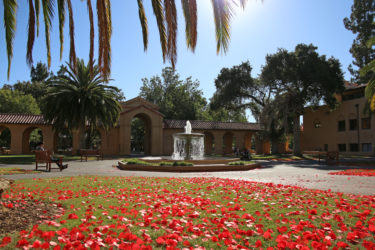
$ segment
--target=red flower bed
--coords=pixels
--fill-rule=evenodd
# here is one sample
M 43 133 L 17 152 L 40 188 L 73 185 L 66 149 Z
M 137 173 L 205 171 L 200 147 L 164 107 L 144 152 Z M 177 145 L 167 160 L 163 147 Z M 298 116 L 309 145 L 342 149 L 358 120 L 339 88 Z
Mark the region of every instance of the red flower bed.
M 27 199 L 48 201 L 61 208 L 62 212 L 55 220 L 46 220 L 29 230 L 5 236 L 0 241 L 0 246 L 42 249 L 98 249 L 102 248 L 119 249 L 251 249 L 257 248 L 270 249 L 343 249 L 356 248 L 375 249 L 375 196 L 346 195 L 329 191 L 311 190 L 293 186 L 287 186 L 238 180 L 211 178 L 170 178 L 112 177 L 72 177 L 70 178 L 27 180 L 22 183 L 18 181 L 4 197 L 5 203 L 7 199 Z
M 375 176 L 375 169 L 350 169 L 346 170 L 337 172 L 332 172 L 328 174 L 332 175 L 345 175 L 362 176 Z

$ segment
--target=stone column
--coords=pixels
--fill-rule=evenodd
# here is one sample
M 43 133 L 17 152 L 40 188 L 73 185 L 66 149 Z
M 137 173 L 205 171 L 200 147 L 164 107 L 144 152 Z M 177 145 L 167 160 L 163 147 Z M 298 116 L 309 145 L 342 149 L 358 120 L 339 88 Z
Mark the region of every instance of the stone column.
M 9 129 L 11 133 L 11 137 L 10 152 L 12 154 L 22 154 L 22 150 L 23 132 L 24 131 L 19 128 L 13 127 L 9 127 Z
M 213 132 L 214 139 L 215 143 L 215 146 L 214 153 L 218 155 L 223 155 L 223 132 Z

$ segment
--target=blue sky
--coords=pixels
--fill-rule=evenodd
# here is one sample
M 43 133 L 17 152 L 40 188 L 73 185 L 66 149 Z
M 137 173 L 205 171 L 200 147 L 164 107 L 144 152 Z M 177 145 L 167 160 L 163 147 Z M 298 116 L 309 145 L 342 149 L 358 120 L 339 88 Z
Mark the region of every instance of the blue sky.
M 352 1 L 334 0 L 249 0 L 245 11 L 238 9 L 232 23 L 231 41 L 229 51 L 226 55 L 217 55 L 211 0 L 197 0 L 198 6 L 198 40 L 195 53 L 188 52 L 185 41 L 184 21 L 180 1 L 176 0 L 178 15 L 178 56 L 176 68 L 182 79 L 191 76 L 199 81 L 205 97 L 209 99 L 215 91 L 214 81 L 222 67 L 231 67 L 245 61 L 249 60 L 253 68 L 253 78 L 260 73 L 261 66 L 265 63 L 265 56 L 276 52 L 278 48 L 293 50 L 298 43 L 311 43 L 318 47 L 318 52 L 339 59 L 346 79 L 351 79 L 347 69 L 353 58 L 349 52 L 354 36 L 350 31 L 346 30 L 343 24 L 343 18 L 350 16 Z M 163 64 L 157 27 L 149 0 L 144 0 L 149 26 L 149 47 L 147 52 L 143 51 L 142 33 L 138 17 L 137 1 L 112 0 L 112 20 L 113 24 L 112 49 L 112 84 L 122 89 L 128 100 L 138 95 L 142 83 L 141 79 L 145 77 L 149 78 L 155 75 L 160 75 L 162 68 L 170 64 Z M 30 79 L 30 70 L 25 61 L 26 55 L 28 8 L 26 1 L 19 1 L 17 16 L 17 27 L 11 73 L 9 81 L 7 79 L 7 62 L 5 40 L 5 34 L 3 26 L 3 7 L 1 3 L 0 8 L 0 86 Z M 75 25 L 75 37 L 77 56 L 87 61 L 89 50 L 89 21 L 85 2 L 74 0 L 73 4 Z M 51 37 L 52 51 L 52 61 L 51 70 L 56 72 L 60 65 L 68 60 L 69 51 L 68 19 L 65 25 L 65 39 L 63 60 L 59 61 L 59 40 L 57 16 L 55 16 Z M 44 35 L 44 26 L 40 26 L 41 33 L 35 42 L 33 53 L 35 63 L 39 61 L 46 62 L 46 53 Z M 93 0 L 93 9 L 95 5 Z

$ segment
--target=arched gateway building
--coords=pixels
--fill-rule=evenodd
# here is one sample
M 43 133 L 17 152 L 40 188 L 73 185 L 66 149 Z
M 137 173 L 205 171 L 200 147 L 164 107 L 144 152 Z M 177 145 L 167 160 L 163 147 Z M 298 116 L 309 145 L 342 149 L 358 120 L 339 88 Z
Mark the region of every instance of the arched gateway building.
M 101 149 L 105 155 L 127 155 L 131 154 L 131 124 L 133 118 L 140 118 L 144 123 L 145 130 L 144 143 L 144 151 L 146 155 L 171 155 L 173 151 L 173 134 L 184 131 L 185 121 L 179 120 L 165 120 L 163 116 L 159 111 L 159 107 L 139 97 L 127 101 L 122 103 L 122 110 L 118 125 L 106 131 L 99 128 L 101 139 Z M 212 122 L 212 121 L 191 121 L 193 132 L 205 133 L 205 154 L 232 154 L 232 147 L 244 148 L 251 149 L 251 141 L 255 142 L 253 135 L 261 129 L 259 123 Z M 10 150 L 10 154 L 23 154 L 31 152 L 29 141 L 30 133 L 36 128 L 40 128 L 46 148 L 50 149 L 57 152 L 58 148 L 58 134 L 53 129 L 52 125 L 45 122 L 42 115 L 10 114 L 0 114 L 0 132 L 9 129 L 11 137 Z M 79 148 L 79 135 L 77 131 L 72 131 L 72 152 L 75 153 Z M 264 147 L 262 143 L 257 143 L 257 152 L 262 153 Z

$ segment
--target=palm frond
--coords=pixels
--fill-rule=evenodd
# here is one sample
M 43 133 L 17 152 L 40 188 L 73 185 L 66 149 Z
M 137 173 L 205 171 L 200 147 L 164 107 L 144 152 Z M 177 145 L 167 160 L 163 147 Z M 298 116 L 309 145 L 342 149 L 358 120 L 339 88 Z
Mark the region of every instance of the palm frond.
M 185 21 L 185 30 L 187 47 L 193 51 L 194 53 L 195 49 L 197 40 L 197 9 L 196 0 L 181 0 Z
M 40 7 L 40 0 L 34 0 L 35 10 L 36 21 L 37 31 L 37 36 L 39 36 L 39 23 Z
M 165 18 L 167 26 L 167 54 L 173 68 L 175 68 L 175 64 L 177 59 L 177 14 L 176 7 L 174 1 L 175 0 L 164 0 Z
M 367 46 L 367 47 L 371 48 L 374 44 L 375 46 L 375 36 L 372 37 L 368 40 L 366 44 Z
M 247 0 L 240 0 L 240 4 L 243 9 L 247 6 L 246 5 Z M 263 1 L 264 0 L 262 0 L 262 1 Z
M 69 14 L 69 25 L 70 43 L 70 47 L 69 60 L 70 62 L 73 66 L 75 68 L 77 58 L 76 60 L 76 57 L 75 47 L 74 36 L 74 27 L 73 12 L 71 2 L 71 0 L 66 0 Z
M 139 17 L 142 29 L 143 41 L 144 47 L 144 51 L 146 51 L 148 46 L 148 26 L 147 17 L 146 17 L 144 8 L 143 4 L 143 0 L 137 0 L 138 4 L 138 9 Z
M 35 12 L 32 0 L 29 0 L 29 11 L 28 30 L 28 34 L 27 49 L 26 60 L 28 65 L 30 66 L 33 64 L 33 60 L 32 53 L 35 37 Z
M 90 26 L 90 47 L 89 58 L 90 72 L 91 76 L 93 74 L 94 54 L 94 25 L 93 12 L 92 7 L 91 0 L 87 0 L 87 6 L 89 14 Z
M 45 36 L 47 52 L 47 65 L 49 69 L 51 65 L 51 59 L 50 36 L 50 30 L 52 26 L 52 20 L 54 13 L 54 1 L 48 0 L 42 0 L 42 6 L 44 19 L 45 29 Z
M 152 5 L 154 14 L 156 18 L 158 28 L 162 52 L 163 58 L 163 62 L 165 62 L 167 51 L 167 41 L 165 28 L 164 19 L 163 7 L 162 6 L 161 0 L 152 0 Z
M 105 0 L 106 12 L 107 21 L 108 25 L 108 31 L 110 39 L 112 35 L 112 23 L 111 19 L 112 21 L 111 12 L 111 4 L 110 0 Z
M 9 81 L 9 78 L 11 66 L 11 62 L 13 55 L 13 43 L 15 34 L 16 26 L 16 19 L 17 1 L 15 0 L 3 0 L 4 10 L 4 21 L 5 33 L 7 49 L 8 65 L 7 77 Z
M 215 24 L 216 37 L 217 45 L 217 53 L 222 52 L 226 53 L 229 47 L 230 35 L 230 21 L 232 17 L 233 14 L 232 3 L 227 0 L 211 0 L 213 8 Z
M 368 83 L 365 90 L 365 94 L 368 100 L 370 105 L 370 109 L 373 111 L 375 111 L 375 80 L 373 77 Z
M 111 57 L 110 44 L 110 37 L 111 29 L 108 22 L 108 18 L 107 14 L 111 12 L 107 10 L 111 6 L 107 6 L 108 0 L 97 0 L 97 13 L 98 17 L 99 35 L 99 58 L 98 62 L 100 70 L 103 76 L 103 77 L 107 79 L 110 73 L 110 61 Z
M 62 59 L 63 51 L 64 35 L 63 30 L 64 32 L 65 16 L 65 0 L 57 0 L 58 9 L 59 25 L 59 29 L 60 47 L 60 60 Z

